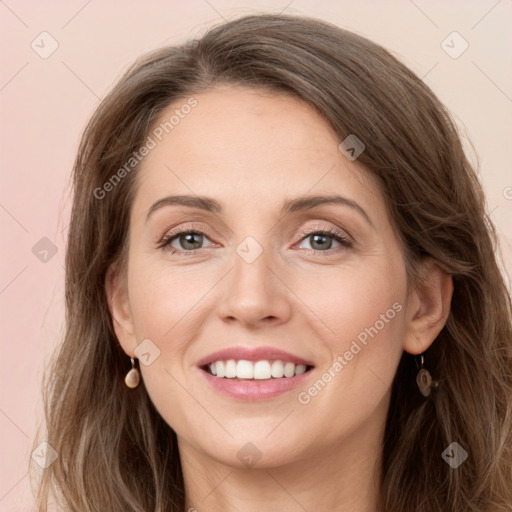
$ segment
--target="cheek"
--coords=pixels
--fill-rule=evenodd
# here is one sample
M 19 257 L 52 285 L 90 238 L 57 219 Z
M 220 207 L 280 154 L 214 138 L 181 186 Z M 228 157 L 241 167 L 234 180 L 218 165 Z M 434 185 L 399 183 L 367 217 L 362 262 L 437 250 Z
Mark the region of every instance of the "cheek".
M 405 329 L 406 268 L 394 263 L 402 261 L 398 255 L 396 260 L 381 257 L 373 259 L 371 264 L 340 267 L 327 274 L 320 272 L 295 284 L 298 295 L 302 297 L 310 310 L 309 316 L 316 325 L 318 350 L 326 353 L 317 377 L 322 381 L 310 392 L 306 389 L 305 403 L 310 397 L 318 406 L 336 403 L 346 407 L 350 401 L 352 410 L 372 409 L 382 399 L 392 382 L 402 353 L 402 345 Z
M 132 274 L 129 282 L 130 300 L 131 310 L 136 333 L 138 337 L 153 337 L 158 340 L 167 342 L 180 338 L 174 334 L 181 330 L 183 321 L 194 315 L 194 308 L 202 299 L 206 292 L 214 286 L 215 280 L 211 272 L 199 271 L 191 266 L 188 268 L 143 261 L 139 264 L 134 261 Z
M 378 269 L 374 272 L 368 271 L 355 283 L 354 293 L 349 297 L 344 298 L 346 307 L 349 312 L 346 317 L 342 312 L 344 324 L 351 327 L 344 331 L 348 336 L 344 338 L 346 359 L 352 358 L 357 364 L 356 359 L 360 361 L 365 368 L 361 373 L 373 372 L 375 378 L 389 385 L 393 379 L 397 363 L 401 353 L 404 330 L 405 294 L 405 276 L 387 265 L 382 269 Z
M 380 274 L 366 273 L 360 276 L 353 276 L 349 282 L 345 281 L 346 293 L 340 294 L 337 310 L 336 330 L 340 333 L 340 339 L 345 344 L 349 341 L 356 342 L 363 348 L 367 348 L 369 353 L 373 350 L 378 350 L 380 346 L 400 343 L 399 334 L 401 330 L 404 295 L 402 288 L 396 280 L 385 278 Z
M 182 365 L 182 355 L 184 348 L 184 338 L 182 329 L 186 328 L 187 314 L 193 307 L 193 303 L 198 300 L 200 292 L 193 283 L 187 282 L 187 277 L 171 268 L 167 269 L 139 255 L 135 255 L 130 261 L 128 277 L 129 300 L 136 344 L 145 349 L 137 348 L 135 354 L 149 353 L 151 364 L 145 365 L 144 357 L 139 357 L 141 371 L 148 388 L 165 390 L 165 393 L 173 392 L 170 380 L 169 372 L 176 373 L 176 368 Z
M 194 317 L 197 312 L 196 307 L 207 290 L 212 287 L 215 281 L 211 276 L 198 279 L 197 272 L 169 267 L 167 268 L 142 261 L 137 262 L 134 257 L 132 273 L 129 277 L 130 305 L 137 343 L 149 339 L 148 350 L 151 354 L 151 364 L 146 366 L 140 358 L 140 368 L 144 384 L 154 406 L 169 425 L 180 435 L 187 437 L 192 422 L 197 428 L 211 428 L 211 420 L 191 396 L 198 396 L 194 389 L 194 375 L 190 370 L 192 362 L 187 359 L 187 349 L 192 341 L 201 333 L 200 323 L 194 322 Z
M 327 272 L 321 269 L 313 273 L 299 272 L 290 286 L 307 307 L 302 307 L 303 313 L 311 319 L 311 325 L 317 325 L 319 332 L 324 333 L 322 337 L 334 350 L 339 352 L 349 349 L 351 340 L 358 340 L 362 343 L 371 339 L 380 340 L 380 344 L 391 342 L 399 343 L 406 295 L 406 281 L 405 270 L 384 259 L 375 259 L 368 264 L 346 265 L 331 269 Z

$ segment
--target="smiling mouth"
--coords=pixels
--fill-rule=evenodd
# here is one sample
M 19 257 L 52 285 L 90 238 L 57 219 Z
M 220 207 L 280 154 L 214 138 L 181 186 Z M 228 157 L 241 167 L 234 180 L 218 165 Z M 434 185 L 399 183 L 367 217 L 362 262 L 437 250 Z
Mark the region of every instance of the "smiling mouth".
M 220 360 L 200 367 L 207 373 L 220 379 L 225 379 L 237 381 L 263 381 L 285 379 L 289 379 L 308 372 L 314 367 L 309 365 L 297 364 L 290 362 L 279 360 L 264 360 L 254 361 L 229 359 L 231 360 Z

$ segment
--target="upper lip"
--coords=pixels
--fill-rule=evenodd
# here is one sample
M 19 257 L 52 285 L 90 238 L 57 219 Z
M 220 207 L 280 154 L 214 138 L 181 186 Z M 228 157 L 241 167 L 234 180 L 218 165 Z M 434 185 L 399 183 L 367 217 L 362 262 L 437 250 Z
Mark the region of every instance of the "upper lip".
M 255 362 L 262 360 L 279 360 L 287 362 L 291 362 L 297 365 L 300 364 L 308 366 L 314 366 L 311 362 L 295 355 L 277 348 L 269 346 L 253 347 L 236 346 L 226 348 L 207 355 L 198 361 L 197 365 L 201 367 L 220 360 L 246 360 Z

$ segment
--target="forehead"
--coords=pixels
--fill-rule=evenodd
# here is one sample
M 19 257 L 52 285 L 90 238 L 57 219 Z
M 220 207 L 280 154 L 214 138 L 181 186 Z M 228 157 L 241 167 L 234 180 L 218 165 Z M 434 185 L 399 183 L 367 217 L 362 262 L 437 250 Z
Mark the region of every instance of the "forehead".
M 327 122 L 313 107 L 293 96 L 251 89 L 225 86 L 214 90 L 177 100 L 167 107 L 150 133 L 155 145 L 143 160 L 138 173 L 138 190 L 134 207 L 147 209 L 149 199 L 155 200 L 167 193 L 181 193 L 213 196 L 226 203 L 242 199 L 245 204 L 252 200 L 256 204 L 269 206 L 279 198 L 298 195 L 339 192 L 365 202 L 370 211 L 382 203 L 376 182 L 357 162 L 349 162 L 338 149 L 340 140 Z

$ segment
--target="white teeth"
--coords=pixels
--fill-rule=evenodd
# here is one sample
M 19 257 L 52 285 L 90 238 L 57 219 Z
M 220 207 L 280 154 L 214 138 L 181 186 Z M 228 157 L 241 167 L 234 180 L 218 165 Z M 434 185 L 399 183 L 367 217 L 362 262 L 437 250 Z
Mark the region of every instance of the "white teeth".
M 267 360 L 262 360 L 255 362 L 244 360 L 235 360 L 231 359 L 226 361 L 221 360 L 211 363 L 209 366 L 210 373 L 220 378 L 265 380 L 273 378 L 288 378 L 305 373 L 307 368 L 306 365 L 299 364 L 297 365 L 291 362 L 284 362 L 280 360 L 271 361 Z
M 271 378 L 271 374 L 270 363 L 267 361 L 258 361 L 254 366 L 254 376 L 253 374 L 254 379 L 269 379 Z
M 237 374 L 237 364 L 235 360 L 228 360 L 227 362 L 226 360 L 225 371 L 225 377 L 230 378 L 236 378 Z
M 293 377 L 295 372 L 295 364 L 290 362 L 287 362 L 284 367 L 284 376 L 287 377 Z
M 305 373 L 306 369 L 306 365 L 296 365 L 295 370 L 295 375 L 299 375 L 303 373 Z
M 284 369 L 282 361 L 278 360 L 272 363 L 271 372 L 272 377 L 276 378 L 280 378 L 284 376 Z
M 216 366 L 216 376 L 219 377 L 225 377 L 225 365 L 224 361 L 216 361 L 218 362 L 214 363 Z
M 241 379 L 253 379 L 254 370 L 252 362 L 244 360 L 239 360 L 237 366 L 237 377 Z

